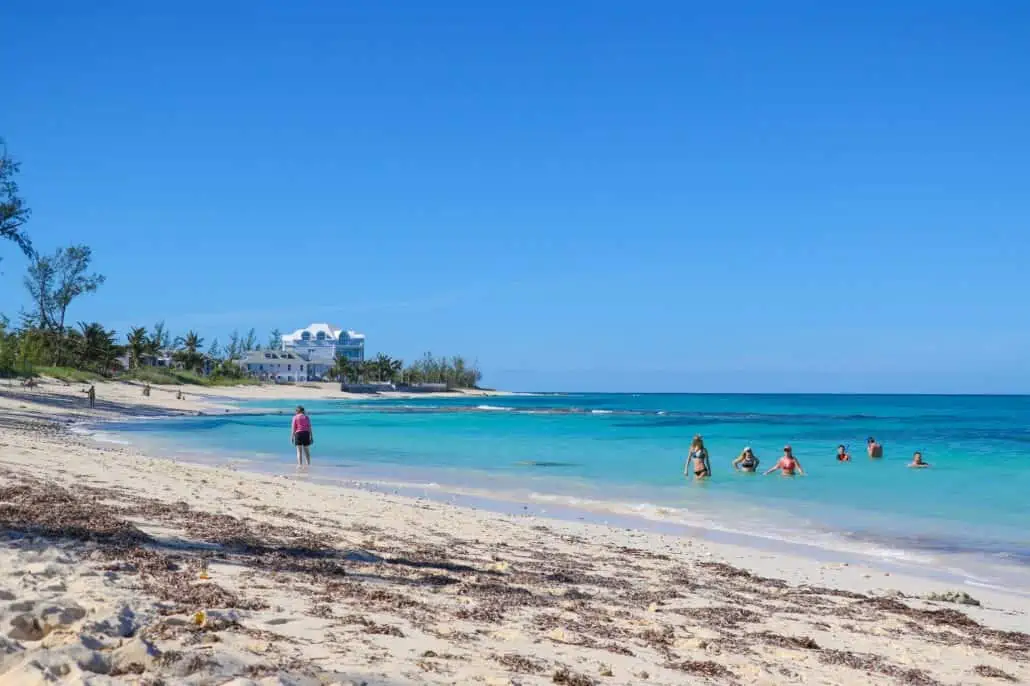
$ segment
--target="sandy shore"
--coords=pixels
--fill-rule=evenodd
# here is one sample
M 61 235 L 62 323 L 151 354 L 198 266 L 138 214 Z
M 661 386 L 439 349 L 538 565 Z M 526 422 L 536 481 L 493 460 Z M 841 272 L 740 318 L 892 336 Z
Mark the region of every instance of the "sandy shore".
M 137 448 L 99 445 L 68 432 L 68 422 L 85 415 L 107 419 L 151 413 L 225 411 L 227 398 L 342 397 L 332 388 L 278 387 L 193 390 L 180 402 L 165 388 L 143 399 L 137 385 L 99 385 L 97 410 L 85 410 L 81 386 L 50 385 L 31 391 L 0 386 L 0 515 L 5 531 L 0 550 L 0 686 L 53 683 L 278 684 L 1000 684 L 1030 681 L 1030 602 L 1025 597 L 970 589 L 978 606 L 926 598 L 960 589 L 854 565 L 830 564 L 689 538 L 523 516 L 510 516 L 410 498 L 235 471 L 232 467 L 203 467 L 141 454 Z

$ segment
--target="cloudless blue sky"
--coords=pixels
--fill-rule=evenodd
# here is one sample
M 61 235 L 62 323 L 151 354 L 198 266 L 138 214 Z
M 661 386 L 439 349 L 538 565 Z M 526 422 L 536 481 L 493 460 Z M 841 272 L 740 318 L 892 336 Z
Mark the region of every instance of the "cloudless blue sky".
M 370 349 L 410 359 L 426 350 L 478 357 L 491 385 L 526 390 L 1025 392 L 1030 388 L 1030 304 L 1026 265 L 1030 248 L 1030 4 L 1023 2 L 546 2 L 497 3 L 198 1 L 167 3 L 9 0 L 2 4 L 0 134 L 22 164 L 22 193 L 34 211 L 29 230 L 40 251 L 79 241 L 91 245 L 108 284 L 72 306 L 71 318 L 101 321 L 118 330 L 163 319 L 177 332 L 196 327 L 209 341 L 236 328 L 289 329 L 324 320 L 367 333 Z M 12 245 L 0 245 L 0 310 L 12 315 L 26 303 L 21 283 L 25 262 Z

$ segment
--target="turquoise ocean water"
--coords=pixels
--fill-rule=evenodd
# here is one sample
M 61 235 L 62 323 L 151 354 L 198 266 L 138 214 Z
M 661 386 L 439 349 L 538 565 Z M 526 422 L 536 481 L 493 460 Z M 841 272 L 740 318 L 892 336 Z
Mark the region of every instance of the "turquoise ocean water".
M 398 484 L 436 494 L 459 493 L 530 505 L 538 512 L 555 509 L 582 511 L 594 519 L 635 517 L 670 527 L 688 525 L 934 566 L 945 565 L 957 573 L 988 582 L 996 569 L 1030 569 L 1030 397 L 616 394 L 553 394 L 476 398 L 305 402 L 315 428 L 313 476 Z M 264 403 L 254 413 L 129 422 L 113 427 L 131 440 L 158 442 L 182 456 L 229 458 L 263 471 L 291 472 L 294 459 L 288 437 L 292 402 Z M 752 445 L 765 468 L 773 465 L 785 443 L 790 443 L 809 475 L 799 479 L 735 473 L 729 464 L 745 445 Z M 694 433 L 704 434 L 715 473 L 710 481 L 698 484 L 683 477 L 684 455 Z M 872 434 L 886 446 L 884 460 L 867 459 L 863 441 Z M 933 467 L 918 471 L 905 467 L 917 449 Z M 842 465 L 833 458 L 838 443 L 848 444 L 854 461 Z

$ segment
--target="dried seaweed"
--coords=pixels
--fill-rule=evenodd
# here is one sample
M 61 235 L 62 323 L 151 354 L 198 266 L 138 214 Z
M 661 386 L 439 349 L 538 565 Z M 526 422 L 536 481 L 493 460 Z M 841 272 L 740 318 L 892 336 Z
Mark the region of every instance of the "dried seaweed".
M 800 637 L 780 635 L 769 631 L 748 634 L 748 638 L 756 639 L 768 644 L 780 647 L 804 650 L 818 650 L 819 646 L 816 641 L 809 637 L 805 636 Z
M 894 678 L 903 684 L 915 686 L 941 686 L 941 683 L 921 670 L 912 668 L 907 669 L 894 665 L 877 655 L 836 650 L 823 650 L 820 656 L 820 661 L 829 665 L 838 665 L 869 673 L 876 673 Z
M 572 671 L 567 667 L 564 666 L 557 669 L 552 676 L 552 682 L 566 686 L 595 686 L 597 681 L 586 675 Z
M 1014 676 L 994 667 L 987 665 L 977 665 L 973 670 L 974 673 L 979 676 L 989 678 L 994 678 L 1015 683 L 1019 680 Z
M 676 663 L 667 663 L 665 667 L 690 674 L 715 679 L 735 679 L 736 675 L 724 666 L 711 660 L 703 661 L 688 661 L 690 660 Z
M 546 667 L 543 662 L 525 656 L 513 654 L 494 655 L 493 659 L 511 671 L 516 673 L 537 674 L 544 672 Z

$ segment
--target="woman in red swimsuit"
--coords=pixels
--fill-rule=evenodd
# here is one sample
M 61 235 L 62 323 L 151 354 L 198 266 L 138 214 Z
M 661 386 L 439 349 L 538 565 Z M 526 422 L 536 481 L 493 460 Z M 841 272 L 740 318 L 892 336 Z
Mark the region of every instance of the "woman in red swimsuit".
M 801 464 L 793 454 L 791 446 L 788 445 L 784 447 L 784 454 L 773 467 L 764 473 L 767 475 L 775 471 L 781 471 L 784 476 L 792 476 L 796 474 L 804 475 Z

